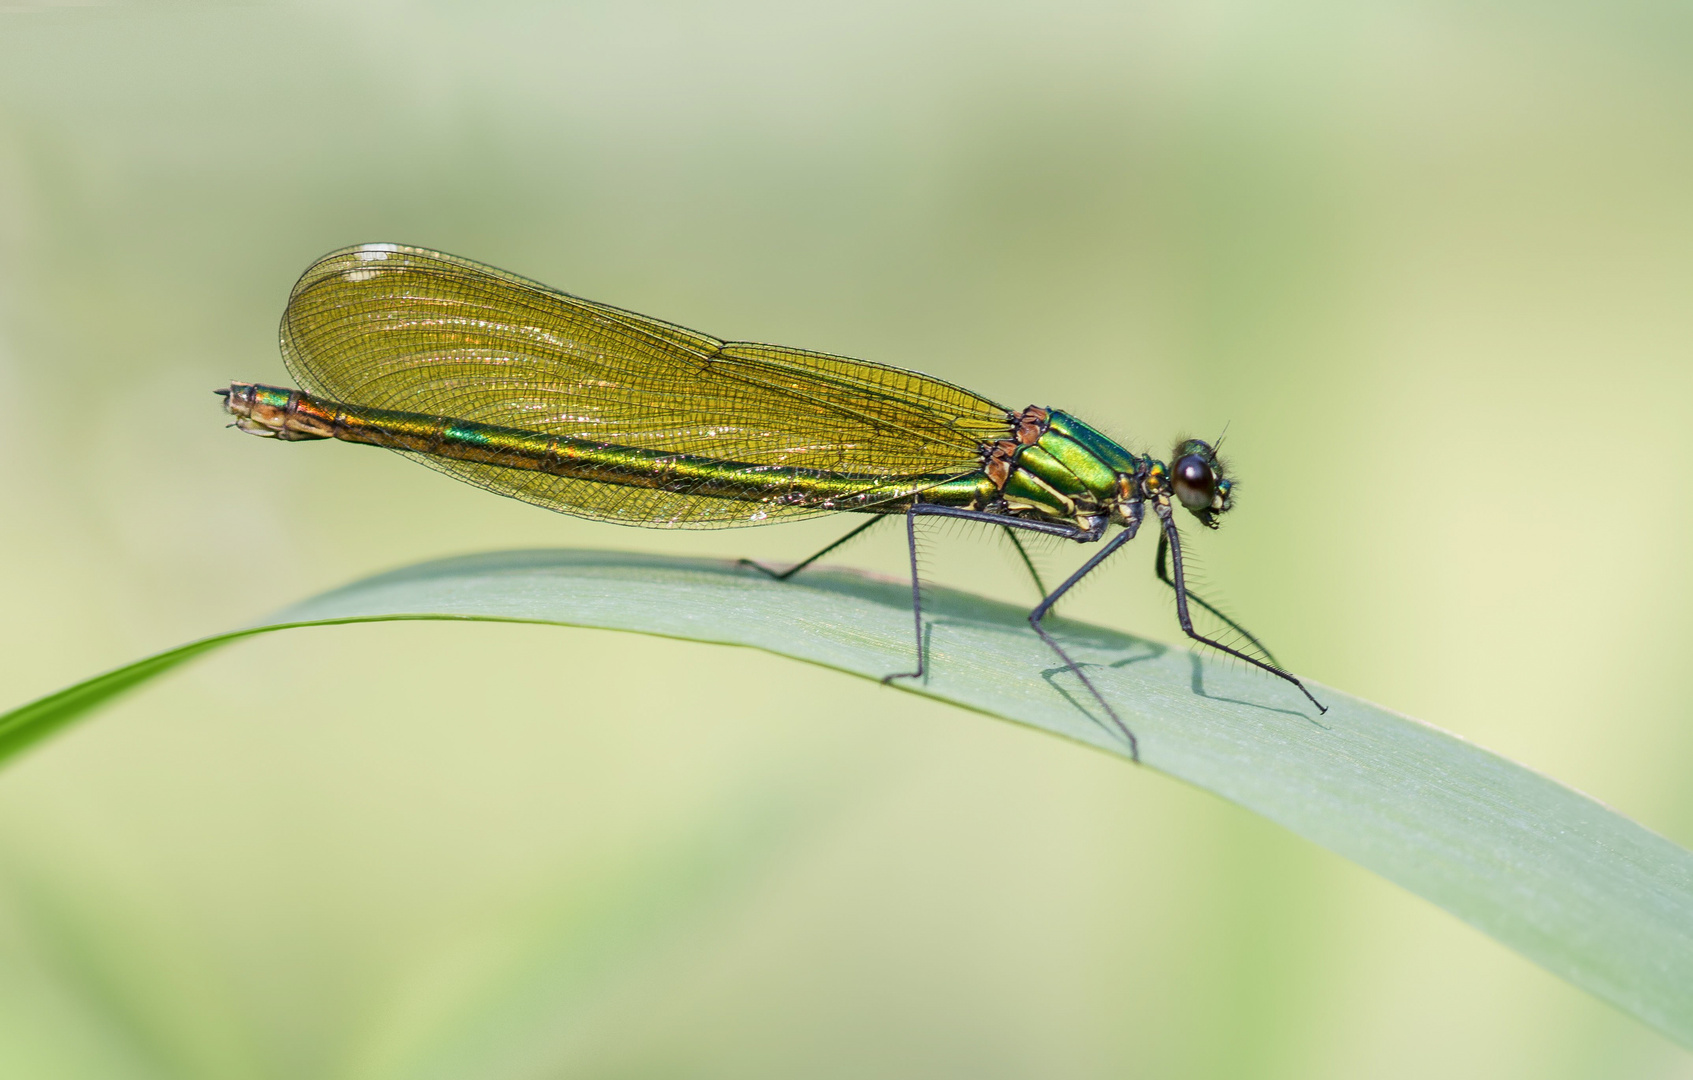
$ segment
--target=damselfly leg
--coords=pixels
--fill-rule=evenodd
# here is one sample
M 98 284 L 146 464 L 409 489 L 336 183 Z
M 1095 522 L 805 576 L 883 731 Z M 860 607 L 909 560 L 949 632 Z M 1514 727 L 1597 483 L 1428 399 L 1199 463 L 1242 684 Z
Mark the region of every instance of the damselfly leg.
M 1098 540 L 1100 530 L 1091 532 L 1072 526 L 1009 517 L 1005 515 L 960 508 L 918 503 L 910 507 L 906 516 L 908 545 L 912 578 L 912 599 L 917 666 L 915 671 L 890 674 L 881 680 L 886 683 L 898 678 L 921 678 L 927 669 L 924 651 L 920 570 L 916 537 L 916 521 L 919 516 L 939 516 L 986 522 L 1010 529 L 1021 529 L 1083 542 Z M 1028 616 L 1031 626 L 1098 702 L 1115 727 L 1127 741 L 1132 759 L 1138 762 L 1138 740 L 1082 669 L 1041 624 L 1044 617 L 1063 595 L 1135 535 L 1140 516 L 1136 513 L 1130 524 L 1041 602 Z
M 800 562 L 782 571 L 773 570 L 754 560 L 744 558 L 738 559 L 738 564 L 751 567 L 778 581 L 785 581 L 814 563 L 824 556 L 849 542 L 883 520 L 884 516 L 876 516 L 853 529 Z M 1001 526 L 1017 554 L 1022 564 L 1030 574 L 1038 594 L 1044 598 L 1047 592 L 1044 582 L 1029 553 L 1014 529 L 1009 526 Z
M 1188 606 L 1190 595 L 1185 587 L 1182 553 L 1179 536 L 1170 506 L 1158 505 L 1156 509 L 1161 521 L 1163 537 L 1167 542 L 1174 579 L 1172 583 L 1176 596 L 1178 620 L 1184 632 L 1192 639 L 1250 664 L 1285 680 L 1294 686 L 1324 714 L 1328 709 L 1315 698 L 1298 678 L 1285 670 L 1200 634 L 1194 629 Z M 1216 611 L 1207 604 L 1207 610 Z
M 875 516 L 864 522 L 802 561 L 784 571 L 775 571 L 751 559 L 743 558 L 738 560 L 739 564 L 752 567 L 778 581 L 785 581 L 812 564 L 825 555 L 850 541 L 881 521 L 881 516 Z
M 1013 546 L 1025 567 L 1031 575 L 1038 594 L 1044 598 L 1048 594 L 1043 580 L 1030 555 L 1014 529 L 1009 526 L 1002 526 L 1004 533 Z
M 1184 588 L 1187 599 L 1207 611 L 1259 650 L 1272 666 L 1279 668 L 1280 663 L 1266 646 L 1250 632 L 1200 595 Z M 1169 575 L 1167 569 L 1167 557 L 1170 545 L 1169 537 L 1161 529 L 1156 559 L 1156 576 L 1173 590 L 1178 590 L 1177 584 Z

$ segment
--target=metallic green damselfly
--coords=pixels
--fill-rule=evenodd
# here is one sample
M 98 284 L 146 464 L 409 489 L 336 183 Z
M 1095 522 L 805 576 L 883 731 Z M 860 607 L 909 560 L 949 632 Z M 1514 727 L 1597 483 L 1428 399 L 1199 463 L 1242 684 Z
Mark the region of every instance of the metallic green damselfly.
M 924 516 L 960 518 L 1003 527 L 1033 573 L 1018 530 L 1092 544 L 1116 524 L 1117 534 L 1029 613 L 1030 625 L 1099 703 L 1138 759 L 1135 736 L 1041 621 L 1064 594 L 1136 535 L 1149 505 L 1160 522 L 1157 575 L 1174 590 L 1179 624 L 1189 637 L 1289 681 L 1321 710 L 1323 706 L 1251 636 L 1186 588 L 1176 507 L 1212 529 L 1230 506 L 1231 483 L 1212 445 L 1192 438 L 1176 445 L 1170 464 L 1131 452 L 1072 415 L 1040 406 L 1012 410 L 941 380 L 890 366 L 778 346 L 724 341 L 635 313 L 578 298 L 478 263 L 423 249 L 376 243 L 333 252 L 310 267 L 293 289 L 280 328 L 284 361 L 303 391 L 237 382 L 220 392 L 241 431 L 285 440 L 334 439 L 387 447 L 488 490 L 569 514 L 648 527 L 704 528 L 762 524 L 833 512 L 875 515 L 830 546 L 775 577 L 786 578 L 889 514 L 905 516 L 917 647 L 916 669 L 885 678 L 922 677 L 925 665 L 916 524 Z M 1253 656 L 1195 631 L 1189 601 L 1216 614 L 1264 656 Z

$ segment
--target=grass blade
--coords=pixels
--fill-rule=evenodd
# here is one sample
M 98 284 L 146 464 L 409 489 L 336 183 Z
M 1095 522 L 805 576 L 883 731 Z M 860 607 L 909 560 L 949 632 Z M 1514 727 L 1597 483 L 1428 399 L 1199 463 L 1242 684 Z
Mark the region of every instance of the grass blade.
M 1139 736 L 1144 764 L 1238 803 L 1438 904 L 1557 974 L 1693 1048 L 1693 854 L 1578 792 L 1440 730 L 1335 691 L 1318 689 L 1331 711 L 1319 717 L 1279 680 L 1099 627 L 1059 620 L 1050 624 Z M 401 619 L 479 619 L 593 627 L 752 647 L 870 678 L 910 668 L 909 587 L 838 570 L 818 570 L 782 584 L 724 562 L 586 551 L 538 551 L 489 554 L 432 562 L 377 576 L 303 602 L 258 625 L 204 640 L 115 670 L 0 716 L 1 760 L 130 688 L 231 639 L 288 627 Z M 930 678 L 900 688 L 1034 727 L 1121 755 L 1127 748 L 1088 709 L 1088 699 L 1030 631 L 1021 608 L 936 588 L 928 596 Z

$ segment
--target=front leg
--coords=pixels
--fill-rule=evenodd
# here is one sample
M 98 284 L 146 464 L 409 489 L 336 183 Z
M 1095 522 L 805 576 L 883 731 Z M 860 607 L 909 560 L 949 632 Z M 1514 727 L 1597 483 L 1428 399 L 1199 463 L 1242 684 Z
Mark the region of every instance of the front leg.
M 1187 598 L 1210 613 L 1253 645 L 1273 665 L 1279 667 L 1279 662 L 1268 648 L 1251 633 L 1199 594 L 1183 589 Z M 1167 556 L 1170 549 L 1169 537 L 1161 532 L 1155 565 L 1156 577 L 1175 591 L 1175 582 L 1169 575 L 1167 569 Z
M 1199 634 L 1193 627 L 1188 606 L 1189 595 L 1186 589 L 1180 540 L 1170 505 L 1162 501 L 1156 504 L 1156 511 L 1160 517 L 1164 535 L 1168 542 L 1173 574 L 1172 586 L 1176 595 L 1178 620 L 1184 632 L 1192 639 L 1241 660 L 1290 682 L 1324 714 L 1328 710 L 1310 692 L 1299 679 L 1287 671 Z

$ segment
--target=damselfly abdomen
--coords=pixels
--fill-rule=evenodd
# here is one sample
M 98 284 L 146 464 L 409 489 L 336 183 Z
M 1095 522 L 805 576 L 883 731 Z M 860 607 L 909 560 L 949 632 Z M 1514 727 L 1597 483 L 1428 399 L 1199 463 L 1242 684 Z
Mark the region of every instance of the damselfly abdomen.
M 655 527 L 703 528 L 761 524 L 832 512 L 906 516 L 918 659 L 913 678 L 925 670 L 915 526 L 922 515 L 975 521 L 1087 543 L 1118 533 L 1030 613 L 1031 626 L 1094 696 L 1138 757 L 1135 737 L 1041 622 L 1061 596 L 1135 535 L 1150 505 L 1160 524 L 1159 574 L 1175 591 L 1178 620 L 1189 637 L 1286 679 L 1322 709 L 1297 678 L 1274 664 L 1197 633 L 1188 602 L 1210 607 L 1187 590 L 1175 509 L 1181 506 L 1211 529 L 1230 507 L 1231 484 L 1212 446 L 1197 439 L 1178 444 L 1169 464 L 1131 452 L 1065 411 L 1033 406 L 1014 411 L 936 378 L 884 365 L 778 346 L 722 341 L 662 321 L 582 299 L 465 259 L 398 245 L 365 245 L 329 254 L 309 268 L 293 289 L 280 329 L 284 361 L 303 391 L 236 382 L 220 392 L 241 431 L 287 440 L 338 439 L 386 447 L 491 491 L 577 516 Z M 826 551 L 878 520 L 873 517 Z

